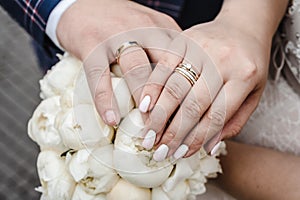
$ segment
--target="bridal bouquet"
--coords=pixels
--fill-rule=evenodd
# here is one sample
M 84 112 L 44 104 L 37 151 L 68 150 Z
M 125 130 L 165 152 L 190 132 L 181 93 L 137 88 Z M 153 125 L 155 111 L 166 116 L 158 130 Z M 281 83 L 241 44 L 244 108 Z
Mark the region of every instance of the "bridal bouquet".
M 122 199 L 131 200 L 194 200 L 196 196 L 205 192 L 205 184 L 208 178 L 216 177 L 222 170 L 217 156 L 225 151 L 225 145 L 223 142 L 216 155 L 210 156 L 202 149 L 191 157 L 178 160 L 167 159 L 162 162 L 157 162 L 152 159 L 154 150 L 145 150 L 141 145 L 143 138 L 141 134 L 144 124 L 140 112 L 136 109 L 129 90 L 117 64 L 111 67 L 112 84 L 121 114 L 122 120 L 118 127 L 111 127 L 106 125 L 97 114 L 82 66 L 81 62 L 66 53 L 60 60 L 45 76 L 40 82 L 42 100 L 34 112 L 28 124 L 28 134 L 40 147 L 40 152 L 37 159 L 37 168 L 41 186 L 35 189 L 42 193 L 41 200 L 118 200 Z

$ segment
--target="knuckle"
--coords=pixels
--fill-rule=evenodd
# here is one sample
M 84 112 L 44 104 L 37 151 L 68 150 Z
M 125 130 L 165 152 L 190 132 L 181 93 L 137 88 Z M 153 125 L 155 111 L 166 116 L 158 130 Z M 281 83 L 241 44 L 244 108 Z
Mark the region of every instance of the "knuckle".
M 167 96 L 176 101 L 177 104 L 180 104 L 183 96 L 184 96 L 185 92 L 178 82 L 174 80 L 175 81 L 170 81 L 165 87 L 165 91 L 167 95 Z
M 176 132 L 174 130 L 170 129 L 171 130 L 167 130 L 163 135 L 163 139 L 166 143 L 171 144 L 175 145 L 173 144 L 178 143 L 178 139 L 176 139 Z
M 197 136 L 193 137 L 191 141 L 191 145 L 189 145 L 195 148 L 199 148 L 203 145 L 204 139 L 202 137 L 195 135 Z
M 254 64 L 251 63 L 246 65 L 245 66 L 243 69 L 242 80 L 245 81 L 251 80 L 256 77 L 258 71 L 258 67 Z
M 102 84 L 100 83 L 107 79 L 107 76 L 111 77 L 110 76 L 110 74 L 105 73 L 105 70 L 100 68 L 101 67 L 96 67 L 92 69 L 85 70 L 86 75 L 88 84 L 90 89 L 90 92 L 95 96 L 97 92 L 102 90 L 101 87 Z
M 163 84 L 154 82 L 150 82 L 152 83 L 146 83 L 144 89 L 145 94 L 151 94 L 152 99 L 154 102 L 157 98 L 159 94 L 163 87 Z
M 79 31 L 79 35 L 81 39 L 82 37 L 87 42 L 89 41 L 94 42 L 98 41 L 97 42 L 101 40 L 101 32 L 97 26 L 90 25 L 86 25 L 85 27 L 84 25 L 84 28 L 77 30 Z
M 105 101 L 110 98 L 108 97 L 112 95 L 111 94 L 109 91 L 105 90 L 98 90 L 96 94 L 95 95 L 94 99 L 96 103 L 100 103 L 103 104 L 104 102 Z
M 226 134 L 227 136 L 225 137 L 233 137 L 239 134 L 242 129 L 242 125 L 239 123 L 233 123 L 232 126 L 231 126 L 228 134 Z
M 144 13 L 141 15 L 142 14 L 138 14 L 134 16 L 133 15 L 134 20 L 141 23 L 143 25 L 147 25 L 149 26 L 154 25 L 153 16 L 150 14 Z
M 235 53 L 233 53 L 234 49 L 232 47 L 226 46 L 221 46 L 223 47 L 219 48 L 218 53 L 218 57 L 221 63 L 225 63 L 229 61 L 227 60 L 230 60 L 231 56 Z
M 161 18 L 164 18 L 168 21 L 174 23 L 176 23 L 176 21 L 174 20 L 175 19 L 170 16 L 164 13 L 161 13 Z
M 124 76 L 126 79 L 129 78 L 134 78 L 136 80 L 143 80 L 143 81 L 147 80 L 151 72 L 148 65 L 139 65 L 132 63 L 132 67 L 128 72 L 124 74 Z
M 215 127 L 222 127 L 224 125 L 225 121 L 225 111 L 217 110 L 213 111 L 211 111 L 208 116 L 208 117 L 210 120 L 211 125 Z
M 174 142 L 174 139 L 176 134 L 172 131 L 168 130 L 170 131 L 167 131 L 164 135 L 164 140 L 166 141 L 170 141 Z
M 120 62 L 121 66 L 124 65 L 128 66 L 128 70 L 130 70 L 139 67 L 146 67 L 146 66 L 150 68 L 149 64 L 147 64 L 147 60 L 148 61 L 144 55 L 144 54 L 143 50 L 138 47 L 133 47 L 135 48 L 127 49 L 126 49 L 120 58 Z
M 156 70 L 158 74 L 168 74 L 168 75 L 172 73 L 173 71 L 171 67 L 170 68 L 171 64 L 170 66 L 168 59 L 167 61 L 167 58 L 162 58 L 159 62 L 156 68 L 155 67 L 155 72 Z
M 151 128 L 153 130 L 157 132 L 162 132 L 164 128 L 164 126 L 167 122 L 167 115 L 161 109 L 157 109 L 157 107 L 155 107 L 151 113 L 148 120 L 149 120 L 149 125 Z
M 191 119 L 200 118 L 201 113 L 205 112 L 204 111 L 204 110 L 200 103 L 195 99 L 194 99 L 191 98 L 187 99 L 185 103 L 183 105 L 183 111 L 186 116 Z

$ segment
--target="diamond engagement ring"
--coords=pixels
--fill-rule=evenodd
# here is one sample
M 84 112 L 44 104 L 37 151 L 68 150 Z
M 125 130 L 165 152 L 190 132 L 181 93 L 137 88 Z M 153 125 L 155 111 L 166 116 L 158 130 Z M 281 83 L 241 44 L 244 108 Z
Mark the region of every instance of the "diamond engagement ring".
M 198 76 L 196 72 L 192 69 L 192 65 L 188 63 L 181 63 L 175 68 L 175 72 L 178 72 L 180 74 L 189 81 L 192 86 L 195 84 L 198 79 Z
M 126 41 L 128 42 L 124 42 L 117 50 L 116 53 L 116 57 L 117 63 L 119 63 L 119 59 L 122 53 L 127 49 L 133 47 L 141 47 L 142 49 L 142 46 L 135 41 Z

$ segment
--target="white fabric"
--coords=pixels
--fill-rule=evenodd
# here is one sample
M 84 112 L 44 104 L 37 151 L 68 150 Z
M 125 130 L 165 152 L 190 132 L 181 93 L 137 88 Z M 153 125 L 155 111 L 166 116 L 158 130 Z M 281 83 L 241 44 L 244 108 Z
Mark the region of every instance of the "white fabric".
M 269 80 L 259 105 L 254 113 L 237 138 L 237 140 L 247 143 L 272 148 L 283 152 L 287 152 L 300 155 L 300 98 L 287 83 L 282 76 L 276 84 Z
M 64 50 L 60 44 L 59 43 L 56 33 L 57 26 L 60 19 L 62 15 L 76 0 L 61 0 L 51 12 L 49 16 L 48 21 L 46 27 L 46 33 L 56 46 L 60 48 L 62 50 Z

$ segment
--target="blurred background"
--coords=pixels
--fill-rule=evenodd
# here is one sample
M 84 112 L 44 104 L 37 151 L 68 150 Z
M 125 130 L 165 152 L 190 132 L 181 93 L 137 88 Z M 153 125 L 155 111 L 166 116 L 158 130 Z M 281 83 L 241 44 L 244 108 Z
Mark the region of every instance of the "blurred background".
M 30 37 L 8 16 L 4 10 L 0 7 L 0 94 L 0 152 L 0 200 L 35 200 L 39 199 L 40 194 L 33 189 L 39 185 L 36 168 L 36 159 L 38 152 L 38 148 L 30 139 L 27 135 L 27 123 L 34 109 L 38 104 L 40 100 L 39 95 L 39 87 L 38 80 L 42 77 L 43 73 L 39 68 L 30 43 Z

